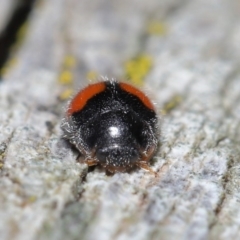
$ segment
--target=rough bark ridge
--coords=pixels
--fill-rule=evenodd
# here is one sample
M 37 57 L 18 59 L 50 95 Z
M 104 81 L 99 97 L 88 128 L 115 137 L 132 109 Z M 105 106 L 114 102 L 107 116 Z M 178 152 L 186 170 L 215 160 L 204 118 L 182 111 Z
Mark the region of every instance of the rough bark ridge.
M 123 1 L 114 1 L 42 0 L 36 4 L 29 18 L 26 36 L 11 57 L 15 64 L 6 64 L 0 87 L 0 232 L 1 240 L 60 239 L 172 239 L 240 239 L 240 197 L 239 193 L 240 179 L 239 157 L 240 129 L 240 27 L 240 5 L 238 1 L 208 0 L 181 1 L 177 0 Z M 161 108 L 165 110 L 165 114 L 161 119 L 161 149 L 154 159 L 152 168 L 158 172 L 158 178 L 142 170 L 131 173 L 120 173 L 109 177 L 99 168 L 87 174 L 87 166 L 75 162 L 76 154 L 59 140 L 60 133 L 59 126 L 65 103 L 58 98 L 68 88 L 60 84 L 59 77 L 64 69 L 64 59 L 69 55 L 74 57 L 76 65 L 71 68 L 76 89 L 86 81 L 86 75 L 93 70 L 99 74 L 120 77 L 124 76 L 124 62 L 143 54 L 151 59 L 153 66 L 146 78 L 146 85 L 153 90 L 154 98 L 160 103 L 159 112 Z

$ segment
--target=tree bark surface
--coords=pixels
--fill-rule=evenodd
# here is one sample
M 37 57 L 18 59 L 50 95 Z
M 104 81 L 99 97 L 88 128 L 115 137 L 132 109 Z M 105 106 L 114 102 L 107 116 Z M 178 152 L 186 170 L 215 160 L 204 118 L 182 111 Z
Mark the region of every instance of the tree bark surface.
M 0 240 L 7 240 L 75 239 L 88 240 L 102 240 L 115 239 L 119 240 L 180 239 L 240 239 L 240 166 L 239 162 L 240 122 L 240 5 L 238 0 L 180 0 L 119 1 L 101 0 L 97 1 L 59 0 L 41 0 L 36 3 L 28 19 L 24 37 L 16 43 L 9 60 L 5 65 L 0 86 Z M 60 122 L 63 116 L 67 97 L 71 91 L 75 92 L 86 83 L 88 78 L 102 75 L 111 78 L 136 77 L 144 67 L 136 59 L 146 59 L 152 68 L 136 80 L 142 80 L 157 103 L 161 126 L 160 149 L 153 159 L 151 168 L 158 173 L 156 177 L 141 169 L 128 173 L 118 173 L 108 177 L 100 167 L 88 172 L 87 165 L 76 162 L 77 154 L 61 140 Z M 133 64 L 133 76 L 128 70 L 128 64 Z M 0 8 L 0 17 L 9 19 L 1 14 L 4 9 Z M 0 35 L 3 28 L 0 24 Z

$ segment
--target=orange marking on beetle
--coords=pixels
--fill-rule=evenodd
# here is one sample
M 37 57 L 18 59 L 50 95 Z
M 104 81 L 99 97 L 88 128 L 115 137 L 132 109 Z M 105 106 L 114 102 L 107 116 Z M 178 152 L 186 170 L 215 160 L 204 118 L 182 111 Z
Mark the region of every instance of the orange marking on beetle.
M 105 90 L 106 86 L 104 82 L 100 82 L 88 86 L 82 90 L 74 97 L 69 106 L 67 113 L 68 116 L 72 115 L 75 112 L 82 110 L 87 103 L 88 100 L 92 98 L 92 97 Z
M 120 83 L 120 88 L 121 88 L 127 92 L 128 92 L 139 98 L 145 106 L 152 110 L 154 110 L 154 106 L 147 96 L 142 92 L 133 86 L 126 83 Z

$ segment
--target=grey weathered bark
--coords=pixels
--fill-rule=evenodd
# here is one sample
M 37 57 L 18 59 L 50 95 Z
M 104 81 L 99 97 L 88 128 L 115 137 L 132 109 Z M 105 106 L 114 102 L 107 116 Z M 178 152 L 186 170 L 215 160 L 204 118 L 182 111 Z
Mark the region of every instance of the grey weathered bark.
M 183 1 L 176 0 L 124 1 L 111 1 L 43 0 L 38 2 L 30 16 L 28 29 L 24 41 L 12 56 L 16 61 L 15 65 L 7 68 L 0 86 L 0 162 L 1 166 L 0 179 L 0 235 L 2 239 L 132 239 L 240 239 L 239 157 L 240 127 L 240 60 L 240 6 L 238 0 L 207 0 Z M 65 103 L 58 99 L 68 86 L 61 85 L 58 80 L 63 70 L 66 56 L 74 56 L 77 66 L 70 68 L 74 76 L 74 83 L 76 90 L 85 80 L 88 72 L 94 70 L 99 74 L 120 77 L 124 75 L 124 63 L 135 56 L 144 53 L 152 59 L 153 66 L 146 78 L 146 83 L 152 91 L 155 99 L 159 102 L 159 114 L 162 107 L 167 113 L 161 117 L 161 147 L 153 162 L 152 168 L 159 173 L 157 178 L 142 170 L 130 173 L 118 173 L 109 177 L 99 168 L 87 174 L 87 166 L 76 162 L 76 154 L 59 140 L 60 134 L 59 127 Z M 165 34 L 156 35 L 146 32 L 150 23 L 165 25 Z M 174 103 L 176 97 L 182 101 Z

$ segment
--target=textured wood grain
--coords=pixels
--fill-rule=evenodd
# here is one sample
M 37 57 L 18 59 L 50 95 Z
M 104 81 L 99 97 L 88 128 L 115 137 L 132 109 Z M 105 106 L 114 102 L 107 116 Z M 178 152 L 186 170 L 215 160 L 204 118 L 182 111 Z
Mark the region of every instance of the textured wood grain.
M 7 70 L 0 85 L 0 190 L 0 239 L 16 239 L 20 240 L 41 239 L 138 239 L 240 239 L 239 169 L 240 117 L 240 74 L 239 70 L 240 48 L 240 6 L 238 1 L 210 0 L 181 1 L 177 0 L 165 1 L 152 0 L 148 1 L 111 1 L 43 0 L 38 2 L 30 17 L 25 39 L 14 56 L 16 64 Z M 65 105 L 63 93 L 73 88 L 76 90 L 87 81 L 87 76 L 99 75 L 122 78 L 126 70 L 124 64 L 140 54 L 151 58 L 152 67 L 145 80 L 146 85 L 159 105 L 158 110 L 161 117 L 161 149 L 153 160 L 152 167 L 158 174 L 157 178 L 142 170 L 130 173 L 118 173 L 109 177 L 100 169 L 87 173 L 87 166 L 76 162 L 77 153 L 73 152 L 60 138 L 60 123 Z

